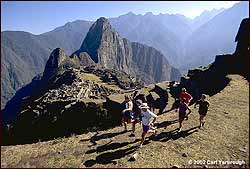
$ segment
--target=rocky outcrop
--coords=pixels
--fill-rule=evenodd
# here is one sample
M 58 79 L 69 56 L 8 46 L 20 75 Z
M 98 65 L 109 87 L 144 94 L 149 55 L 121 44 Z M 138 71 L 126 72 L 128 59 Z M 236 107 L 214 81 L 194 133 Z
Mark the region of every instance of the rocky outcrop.
M 104 67 L 112 69 L 122 70 L 127 73 L 131 73 L 129 71 L 128 64 L 128 60 L 131 60 L 131 56 L 132 55 L 125 51 L 129 51 L 130 50 L 126 49 L 127 40 L 121 38 L 117 32 L 112 28 L 109 22 L 106 18 L 102 17 L 101 17 L 92 25 L 83 42 L 80 48 L 76 53 L 79 54 L 82 52 L 87 52 L 91 57 L 94 62 L 104 66 Z
M 68 56 L 65 54 L 64 50 L 60 48 L 56 48 L 50 55 L 45 67 L 43 75 L 43 80 L 48 80 L 53 76 L 57 75 L 59 73 L 57 72 L 66 68 L 77 68 L 94 65 L 95 64 L 88 54 L 86 52 L 82 52 L 79 56 L 74 55 Z
M 78 56 L 80 64 L 81 65 L 88 66 L 95 65 L 94 61 L 93 61 L 89 55 L 85 52 L 81 52 L 83 53 L 79 53 L 81 54 Z
M 133 56 L 132 60 L 134 69 L 136 70 L 138 76 L 142 77 L 146 82 L 147 83 L 158 82 L 168 80 L 170 80 L 171 68 L 171 67 L 168 62 L 160 52 L 151 47 L 146 46 L 138 43 L 133 42 L 131 44 Z
M 72 55 L 79 55 L 83 52 L 88 53 L 94 62 L 104 67 L 109 69 L 113 69 L 123 71 L 129 74 L 134 75 L 138 78 L 142 79 L 147 83 L 151 83 L 158 82 L 166 80 L 174 80 L 179 79 L 180 75 L 177 69 L 173 68 L 168 62 L 161 52 L 157 51 L 155 48 L 144 45 L 134 42 L 130 42 L 126 39 L 121 37 L 111 26 L 109 22 L 106 18 L 101 17 L 92 25 L 90 29 L 79 50 Z M 174 72 L 171 70 L 174 69 Z
M 4 109 L 4 114 L 9 113 L 11 109 L 16 111 L 15 118 L 4 124 L 4 130 L 5 134 L 4 139 L 4 144 L 18 144 L 34 142 L 41 140 L 46 140 L 61 136 L 68 136 L 73 133 L 82 133 L 93 127 L 102 127 L 102 128 L 114 126 L 120 123 L 121 104 L 108 98 L 111 95 L 121 94 L 122 90 L 118 86 L 114 89 L 114 84 L 110 84 L 98 81 L 99 82 L 86 78 L 85 71 L 79 69 L 71 68 L 69 69 L 65 69 L 62 74 L 58 74 L 49 79 L 48 83 L 45 87 L 44 81 L 40 81 L 39 86 L 33 89 L 33 92 L 26 97 L 21 97 L 25 95 L 15 98 L 18 104 L 18 109 L 13 109 L 15 100 L 11 100 L 7 107 L 9 109 Z
M 236 61 L 235 63 L 238 70 L 244 76 L 249 80 L 249 69 L 250 51 L 250 37 L 249 39 L 250 31 L 250 19 L 248 18 L 244 18 L 246 19 L 243 19 L 240 25 L 239 30 L 236 36 L 235 41 L 237 44 L 234 54 L 236 59 Z
M 117 125 L 120 123 L 120 117 L 118 116 L 119 112 L 113 108 L 111 109 L 114 111 L 110 111 L 105 107 L 110 107 L 111 102 L 95 102 L 91 101 L 87 102 L 81 101 L 76 102 L 72 102 L 67 100 L 58 100 L 51 102 L 47 102 L 41 99 L 41 101 L 35 102 L 22 111 L 15 123 L 9 124 L 7 129 L 6 127 L 3 142 L 4 145 L 30 143 L 34 142 L 47 140 L 52 139 L 58 137 L 65 137 L 69 136 L 73 133 L 77 134 L 87 132 L 92 128 L 96 127 L 100 127 L 105 128 Z
M 45 67 L 45 69 L 43 75 L 43 79 L 46 80 L 44 79 L 49 79 L 52 75 L 56 74 L 57 71 L 59 67 L 67 57 L 63 49 L 59 48 L 56 48 L 50 55 Z

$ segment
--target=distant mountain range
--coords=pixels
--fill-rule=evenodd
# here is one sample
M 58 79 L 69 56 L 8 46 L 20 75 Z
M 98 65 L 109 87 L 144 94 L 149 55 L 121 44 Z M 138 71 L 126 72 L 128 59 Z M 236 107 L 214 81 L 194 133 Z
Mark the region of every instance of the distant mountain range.
M 170 64 L 178 68 L 181 72 L 185 72 L 189 68 L 208 64 L 213 60 L 216 54 L 233 52 L 235 45 L 231 39 L 235 34 L 238 29 L 238 25 L 243 18 L 248 17 L 248 2 L 241 2 L 228 9 L 224 9 L 208 11 L 203 12 L 200 16 L 192 20 L 182 15 L 177 14 L 175 15 L 164 14 L 154 15 L 151 12 L 144 15 L 136 15 L 131 12 L 125 15 L 109 19 L 112 26 L 118 31 L 121 36 L 126 38 L 131 41 L 138 42 L 151 46 L 157 49 L 166 57 Z M 34 76 L 42 72 L 48 58 L 53 49 L 59 47 L 64 49 L 67 55 L 69 55 L 80 48 L 81 44 L 93 22 L 78 20 L 66 24 L 51 31 L 40 35 L 34 35 L 28 32 L 14 31 L 7 31 L 1 32 L 1 47 L 2 63 L 1 67 L 2 71 L 1 88 L 2 92 L 1 99 L 1 109 L 6 103 L 15 93 L 22 86 L 30 82 Z
M 210 63 L 212 63 L 215 58 L 215 55 L 229 53 L 233 53 L 235 48 L 234 35 L 236 34 L 242 19 L 249 17 L 248 7 L 249 8 L 248 2 L 241 2 L 228 9 L 221 12 L 204 24 L 194 31 L 192 33 L 186 41 L 184 48 L 185 48 L 185 53 L 184 58 L 189 58 L 186 60 L 186 64 L 178 68 L 186 70 L 188 68 L 192 68 L 200 66 L 204 66 Z
M 215 16 L 220 13 L 224 11 L 225 9 L 226 8 L 222 8 L 218 9 L 214 9 L 210 11 L 206 10 L 200 14 L 200 15 L 196 17 L 192 20 L 189 21 L 191 25 L 192 30 L 195 30 L 207 22 Z

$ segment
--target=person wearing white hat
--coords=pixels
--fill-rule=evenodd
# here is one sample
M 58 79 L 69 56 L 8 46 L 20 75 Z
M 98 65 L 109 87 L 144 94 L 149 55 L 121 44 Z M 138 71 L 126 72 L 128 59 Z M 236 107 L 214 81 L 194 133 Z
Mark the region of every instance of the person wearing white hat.
M 150 111 L 148 106 L 147 103 L 142 103 L 140 107 L 141 110 L 142 124 L 143 129 L 141 141 L 139 147 L 142 147 L 143 144 L 145 139 L 146 134 L 150 132 L 151 133 L 152 131 L 155 135 L 156 131 L 157 130 L 150 130 L 151 127 L 154 123 L 156 121 L 157 115 Z

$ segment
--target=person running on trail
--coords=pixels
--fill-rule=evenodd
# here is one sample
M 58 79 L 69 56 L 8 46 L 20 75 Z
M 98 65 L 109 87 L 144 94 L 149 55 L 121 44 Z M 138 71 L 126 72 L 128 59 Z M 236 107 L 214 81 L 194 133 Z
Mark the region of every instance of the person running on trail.
M 186 99 L 182 99 L 180 100 L 179 111 L 179 126 L 178 131 L 180 132 L 182 127 L 182 123 L 187 115 L 186 112 L 186 110 L 190 110 L 189 111 L 188 115 L 189 114 L 191 113 L 191 110 L 188 106 L 185 100 Z
M 132 110 L 133 108 L 133 104 L 129 96 L 127 95 L 125 95 L 125 99 L 124 104 L 125 102 L 125 108 L 122 112 L 123 115 L 122 122 L 124 126 L 124 130 L 127 131 L 127 123 L 131 123 L 133 118 L 133 114 Z
M 143 129 L 141 141 L 139 145 L 139 148 L 141 148 L 145 140 L 146 134 L 148 133 L 152 133 L 156 134 L 156 129 L 154 128 L 153 127 L 154 122 L 156 121 L 157 115 L 150 111 L 148 106 L 147 103 L 142 103 L 141 107 L 140 105 L 142 120 L 142 127 Z
M 208 109 L 208 108 L 210 105 L 210 103 L 206 100 L 204 99 L 206 99 L 206 95 L 204 94 L 202 94 L 201 99 L 196 102 L 194 106 L 195 109 L 197 104 L 198 105 L 199 103 L 199 111 L 200 117 L 199 121 L 200 119 L 200 124 L 199 128 L 202 128 L 200 127 L 204 126 L 205 122 L 205 117 L 207 113 Z
M 133 137 L 135 137 L 135 126 L 136 124 L 141 122 L 141 117 L 142 119 L 141 115 L 141 111 L 140 107 L 142 103 L 142 100 L 138 99 L 135 101 L 135 105 L 133 106 L 134 118 L 133 116 L 132 127 L 132 131 L 130 135 L 128 136 Z
M 182 88 L 182 91 L 179 97 L 180 101 L 181 99 L 185 99 L 185 102 L 188 106 L 190 102 L 193 98 L 186 90 L 185 88 Z

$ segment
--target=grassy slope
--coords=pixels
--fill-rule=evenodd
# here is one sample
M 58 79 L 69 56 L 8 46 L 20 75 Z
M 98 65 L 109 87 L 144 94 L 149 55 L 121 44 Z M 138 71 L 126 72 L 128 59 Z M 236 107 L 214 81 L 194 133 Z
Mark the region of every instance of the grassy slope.
M 178 123 L 174 121 L 178 118 L 178 113 L 172 112 L 166 113 L 160 116 L 157 121 L 159 125 L 157 137 L 151 137 L 139 152 L 139 157 L 137 161 L 133 162 L 128 162 L 128 160 L 135 150 L 135 146 L 139 143 L 141 129 L 138 124 L 136 131 L 136 138 L 127 137 L 129 133 L 122 133 L 123 127 L 118 127 L 101 132 L 95 137 L 95 132 L 64 138 L 43 142 L 26 145 L 6 146 L 1 146 L 1 167 L 83 167 L 87 166 L 100 167 L 169 167 L 176 165 L 183 167 L 192 167 L 188 163 L 189 159 L 196 160 L 245 160 L 249 167 L 249 84 L 241 76 L 235 75 L 229 75 L 233 79 L 230 83 L 223 91 L 208 99 L 211 104 L 207 117 L 207 121 L 204 128 L 200 130 L 195 128 L 198 124 L 198 116 L 197 109 L 189 116 L 189 120 L 185 121 L 182 134 L 178 134 L 172 131 L 178 127 Z M 167 109 L 169 109 L 173 100 L 171 99 Z M 187 158 L 181 155 L 186 152 Z M 246 152 L 240 150 L 240 148 L 245 148 Z M 206 165 L 210 167 L 220 167 L 218 166 Z M 90 142 L 91 137 L 96 139 Z M 202 167 L 204 166 L 195 165 L 194 167 Z

